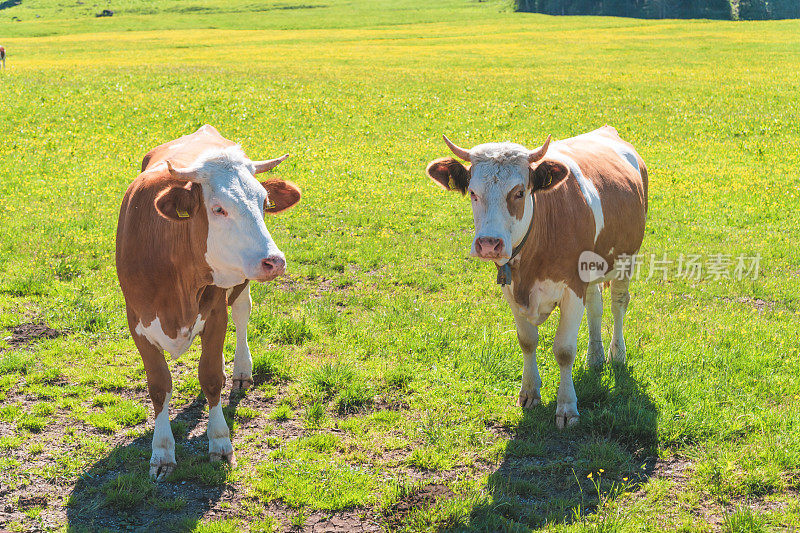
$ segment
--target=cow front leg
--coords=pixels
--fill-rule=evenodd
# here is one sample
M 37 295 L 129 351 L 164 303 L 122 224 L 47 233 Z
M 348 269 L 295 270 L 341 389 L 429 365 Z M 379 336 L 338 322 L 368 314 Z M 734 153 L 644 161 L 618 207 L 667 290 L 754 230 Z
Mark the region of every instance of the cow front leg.
M 253 385 L 253 378 L 252 374 L 253 364 L 247 338 L 247 327 L 252 307 L 249 282 L 245 282 L 246 286 L 231 304 L 231 313 L 233 321 L 235 325 L 236 339 L 236 346 L 233 369 L 232 383 L 234 389 L 247 389 Z
M 209 454 L 211 461 L 217 461 L 225 459 L 234 465 L 235 459 L 228 426 L 223 415 L 221 400 L 221 393 L 225 384 L 223 348 L 227 322 L 227 311 L 223 301 L 221 309 L 217 307 L 211 313 L 205 325 L 202 335 L 202 348 L 198 371 L 201 388 L 208 402 L 209 410 L 209 417 L 207 429 L 207 435 L 209 443 Z
M 147 375 L 148 387 L 155 414 L 155 421 L 149 471 L 150 477 L 158 481 L 162 480 L 172 472 L 176 466 L 175 449 L 175 440 L 171 429 L 169 413 L 172 387 L 172 380 L 165 360 L 162 353 L 158 353 L 160 359 L 155 361 L 157 368 L 148 368 L 149 365 L 145 365 Z
M 159 408 L 159 403 L 151 388 L 151 396 L 155 412 L 158 413 L 156 417 L 152 443 L 152 450 L 149 469 L 150 477 L 158 481 L 162 480 L 173 471 L 176 466 L 175 451 L 175 442 L 170 423 L 169 411 L 171 396 L 171 382 L 169 390 L 166 394 L 162 393 L 164 399 Z
M 605 357 L 602 339 L 602 317 L 603 309 L 602 294 L 599 283 L 587 286 L 586 299 L 586 309 L 589 338 L 586 363 L 587 367 L 592 368 L 597 368 L 602 367 Z
M 572 290 L 567 289 L 560 304 L 561 312 L 559 324 L 554 338 L 553 347 L 555 358 L 560 368 L 560 382 L 557 396 L 556 425 L 558 429 L 574 425 L 579 421 L 579 413 L 577 407 L 577 401 L 572 376 L 572 371 L 577 349 L 577 337 L 584 310 L 583 300 L 576 295 Z
M 516 313 L 514 315 L 516 326 L 518 340 L 523 353 L 523 369 L 521 389 L 519 395 L 517 405 L 524 408 L 531 408 L 540 404 L 541 400 L 540 390 L 541 388 L 541 379 L 539 374 L 536 356 L 536 351 L 538 343 L 538 327 L 530 323 L 524 315 Z
M 137 321 L 129 310 L 128 319 L 133 339 L 142 358 L 145 370 L 149 393 L 153 405 L 155 417 L 155 424 L 152 442 L 152 450 L 149 473 L 152 478 L 158 481 L 162 480 L 173 471 L 176 466 L 175 451 L 175 440 L 170 426 L 169 409 L 172 387 L 172 381 L 168 366 L 162 351 L 136 332 Z
M 612 312 L 614 321 L 612 338 L 608 356 L 609 362 L 625 363 L 626 359 L 626 346 L 623 334 L 623 327 L 624 319 L 630 299 L 629 290 L 630 279 L 613 279 L 610 284 L 611 302 Z

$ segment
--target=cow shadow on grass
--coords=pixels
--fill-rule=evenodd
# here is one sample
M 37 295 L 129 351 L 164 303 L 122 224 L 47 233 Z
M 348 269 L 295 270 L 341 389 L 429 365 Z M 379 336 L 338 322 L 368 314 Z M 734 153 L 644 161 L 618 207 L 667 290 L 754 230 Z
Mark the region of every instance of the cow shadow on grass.
M 602 370 L 575 369 L 574 378 L 581 419 L 577 426 L 559 432 L 555 427 L 555 399 L 549 404 L 524 410 L 522 419 L 513 430 L 512 437 L 500 458 L 500 466 L 488 478 L 488 499 L 473 508 L 469 518 L 469 529 L 488 531 L 521 531 L 540 528 L 548 524 L 578 522 L 584 520 L 609 523 L 621 520 L 608 509 L 608 503 L 624 492 L 635 489 L 651 475 L 654 467 L 657 442 L 657 410 L 645 387 L 635 379 L 624 364 L 608 365 Z
M 209 462 L 208 443 L 205 430 L 207 418 L 206 401 L 202 393 L 173 416 L 171 424 L 176 443 L 177 468 L 164 481 L 156 483 L 149 479 L 149 463 L 153 430 L 125 444 L 119 445 L 97 461 L 79 478 L 70 495 L 67 506 L 68 531 L 191 531 L 230 489 L 228 483 L 230 468 L 225 462 Z M 223 411 L 230 427 L 234 412 L 243 395 L 232 392 Z

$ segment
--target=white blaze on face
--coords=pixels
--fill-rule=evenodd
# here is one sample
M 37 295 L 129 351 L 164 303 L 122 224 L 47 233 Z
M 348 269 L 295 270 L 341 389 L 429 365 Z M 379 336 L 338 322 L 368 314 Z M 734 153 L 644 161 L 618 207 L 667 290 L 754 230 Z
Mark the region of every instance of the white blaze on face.
M 529 177 L 528 150 L 523 146 L 511 143 L 489 143 L 476 146 L 470 150 L 472 158 L 471 176 L 469 186 L 475 229 L 475 239 L 472 245 L 471 254 L 477 257 L 476 240 L 483 238 L 500 239 L 503 243 L 503 251 L 500 258 L 494 260 L 501 265 L 505 263 L 511 255 L 513 247 L 523 239 L 528 230 L 534 209 L 533 198 L 528 187 Z M 508 196 L 515 190 L 521 190 L 524 196 L 524 211 L 521 219 L 509 212 Z
M 284 257 L 272 238 L 264 223 L 264 204 L 267 197 L 266 190 L 254 176 L 255 167 L 237 145 L 225 149 L 210 151 L 202 156 L 194 166 L 197 170 L 198 181 L 202 187 L 209 228 L 207 242 L 206 260 L 211 268 L 215 286 L 230 287 L 240 284 L 247 279 L 262 280 L 264 276 L 261 261 L 269 257 Z

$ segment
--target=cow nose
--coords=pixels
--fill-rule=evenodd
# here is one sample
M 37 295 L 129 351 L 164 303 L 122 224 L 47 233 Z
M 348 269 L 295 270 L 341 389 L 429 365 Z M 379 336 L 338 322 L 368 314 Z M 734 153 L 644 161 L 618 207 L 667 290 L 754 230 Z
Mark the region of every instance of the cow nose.
M 285 271 L 285 267 L 286 263 L 284 258 L 280 256 L 270 256 L 261 260 L 261 266 L 265 275 L 269 277 L 274 277 L 283 274 Z
M 497 257 L 501 255 L 504 247 L 504 243 L 502 239 L 491 237 L 481 237 L 476 240 L 475 244 L 477 255 L 484 257 Z

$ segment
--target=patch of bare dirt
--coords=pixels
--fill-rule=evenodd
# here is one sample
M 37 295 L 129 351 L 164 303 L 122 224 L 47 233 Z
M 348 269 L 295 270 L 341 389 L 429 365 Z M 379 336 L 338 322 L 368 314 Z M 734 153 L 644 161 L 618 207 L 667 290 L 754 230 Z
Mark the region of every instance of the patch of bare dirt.
M 304 526 L 302 530 L 309 533 L 333 533 L 356 532 L 380 532 L 381 528 L 377 521 L 364 515 L 360 516 L 351 512 L 352 513 L 337 513 L 331 516 L 319 513 L 312 514 L 306 518 Z
M 700 492 L 699 497 L 696 501 L 681 499 L 679 494 L 689 489 L 688 485 L 693 464 L 686 458 L 676 456 L 664 461 L 660 460 L 653 465 L 652 478 L 667 479 L 674 484 L 669 490 L 669 498 L 676 502 L 683 502 L 678 504 L 684 510 L 692 513 L 699 523 L 705 523 L 714 530 L 720 530 L 723 526 L 726 516 L 734 512 L 738 508 L 749 508 L 759 513 L 765 513 L 781 511 L 789 505 L 783 497 L 787 496 L 791 499 L 800 497 L 800 492 L 790 490 L 784 493 L 779 500 L 771 496 L 756 498 L 735 498 L 728 501 L 721 501 L 706 493 Z
M 439 483 L 434 483 L 422 486 L 410 492 L 401 498 L 385 512 L 386 519 L 390 526 L 397 526 L 403 523 L 406 516 L 410 514 L 413 510 L 429 507 L 441 499 L 450 499 L 456 495 L 447 485 Z
M 280 278 L 279 282 L 281 290 L 288 292 L 294 292 L 299 290 L 304 287 L 309 289 L 312 298 L 318 299 L 325 295 L 333 293 L 345 293 L 352 292 L 354 285 L 361 285 L 369 281 L 355 282 L 345 278 L 338 278 L 318 277 L 310 278 L 306 276 L 295 276 L 287 275 Z M 384 279 L 386 276 L 385 272 L 386 268 L 382 268 L 363 271 L 356 265 L 348 265 L 342 274 L 361 274 L 374 280 Z M 336 307 L 341 307 L 338 303 Z
M 680 486 L 684 486 L 688 480 L 689 469 L 692 464 L 688 459 L 676 456 L 664 461 L 657 461 L 653 467 L 651 477 L 668 479 L 674 482 Z
M 24 531 L 38 531 L 56 529 L 64 525 L 67 519 L 67 503 L 74 483 L 86 467 L 92 462 L 87 458 L 84 447 L 86 439 L 97 438 L 109 444 L 110 448 L 127 445 L 131 440 L 122 430 L 110 435 L 79 421 L 63 410 L 58 410 L 43 430 L 30 437 L 21 446 L 3 451 L 3 456 L 19 466 L 6 471 L 6 478 L 0 480 L 0 533 L 6 524 L 21 524 Z M 4 404 L 20 404 L 24 413 L 30 412 L 33 405 L 43 399 L 19 391 L 15 386 L 9 392 Z M 0 421 L 0 435 L 14 436 L 21 433 L 15 423 Z M 125 399 L 147 400 L 142 392 L 122 391 L 120 395 Z M 38 519 L 32 518 L 25 512 L 35 508 L 42 508 Z M 30 446 L 37 443 L 45 444 L 42 452 L 30 452 Z M 129 429 L 138 430 L 153 422 L 149 421 Z M 70 462 L 74 469 L 66 467 Z M 68 430 L 77 430 L 72 435 Z M 67 385 L 66 381 L 58 383 Z
M 394 395 L 386 395 L 382 396 L 376 396 L 368 412 L 385 411 L 402 411 L 410 409 L 409 402 L 401 397 L 394 397 Z
M 7 328 L 11 335 L 3 339 L 13 348 L 21 348 L 37 340 L 44 339 L 54 339 L 64 334 L 64 332 L 51 328 L 42 322 L 30 322 Z
M 46 507 L 48 503 L 47 497 L 39 495 L 41 496 L 20 497 L 18 501 L 18 506 L 24 510 L 39 506 L 40 507 Z
M 773 310 L 779 302 L 743 296 L 734 298 L 724 297 L 721 299 L 727 303 L 733 302 L 750 305 L 760 313 L 766 310 Z
M 346 287 L 337 287 L 337 280 L 323 277 L 312 280 L 306 277 L 295 277 L 285 276 L 281 279 L 280 286 L 282 290 L 290 292 L 299 290 L 304 284 L 316 291 L 318 296 L 331 292 L 343 292 Z
M 4 453 L 18 464 L 9 478 L 0 480 L 0 531 L 6 524 L 20 524 L 25 531 L 65 528 L 101 528 L 137 531 L 167 530 L 176 515 L 198 520 L 240 519 L 245 523 L 253 518 L 253 506 L 260 507 L 280 522 L 280 531 L 327 532 L 376 532 L 386 525 L 386 518 L 375 509 L 357 508 L 336 512 L 307 510 L 301 529 L 291 525 L 298 511 L 280 501 L 260 502 L 253 498 L 246 481 L 274 449 L 275 441 L 260 436 L 277 437 L 278 442 L 283 443 L 311 434 L 300 416 L 284 421 L 271 420 L 267 416 L 288 393 L 288 386 L 282 385 L 275 395 L 266 395 L 259 389 L 250 389 L 246 395 L 235 393 L 223 398 L 223 405 L 234 410 L 238 406 L 254 409 L 261 414 L 251 419 L 240 419 L 231 439 L 240 461 L 238 480 L 221 486 L 207 486 L 196 480 L 157 483 L 156 487 L 158 500 L 184 499 L 184 507 L 173 512 L 139 506 L 130 512 L 103 506 L 103 485 L 126 471 L 130 464 L 146 465 L 150 452 L 153 418 L 149 399 L 145 390 L 121 390 L 114 393 L 128 400 L 134 400 L 148 407 L 148 420 L 134 427 L 107 434 L 76 420 L 67 410 L 59 410 L 48 425 L 35 437 Z M 374 461 L 388 462 L 398 477 L 410 483 L 433 483 L 408 494 L 392 507 L 391 514 L 398 525 L 415 508 L 433 504 L 440 499 L 454 496 L 446 484 L 463 473 L 489 470 L 490 466 L 478 462 L 476 466 L 435 473 L 403 465 L 411 447 L 385 452 L 374 452 Z M 175 433 L 177 443 L 189 457 L 206 453 L 207 405 L 200 397 L 188 401 L 176 400 L 171 407 L 171 418 L 183 427 Z M 8 395 L 8 403 L 22 403 L 26 408 L 41 399 L 12 389 Z M 172 371 L 176 382 L 197 372 L 193 364 L 175 364 Z M 104 442 L 109 448 L 98 457 L 87 450 L 90 440 Z M 0 434 L 15 435 L 15 424 L 0 421 Z M 42 453 L 30 452 L 29 447 L 36 442 L 46 443 Z M 35 507 L 42 509 L 37 520 L 28 515 Z M 328 427 L 321 431 L 343 434 L 338 428 Z M 77 501 L 71 506 L 66 505 L 71 496 Z M 69 435 L 66 428 L 75 428 L 75 435 Z M 81 400 L 90 410 L 89 398 Z M 334 421 L 340 418 L 329 412 Z

